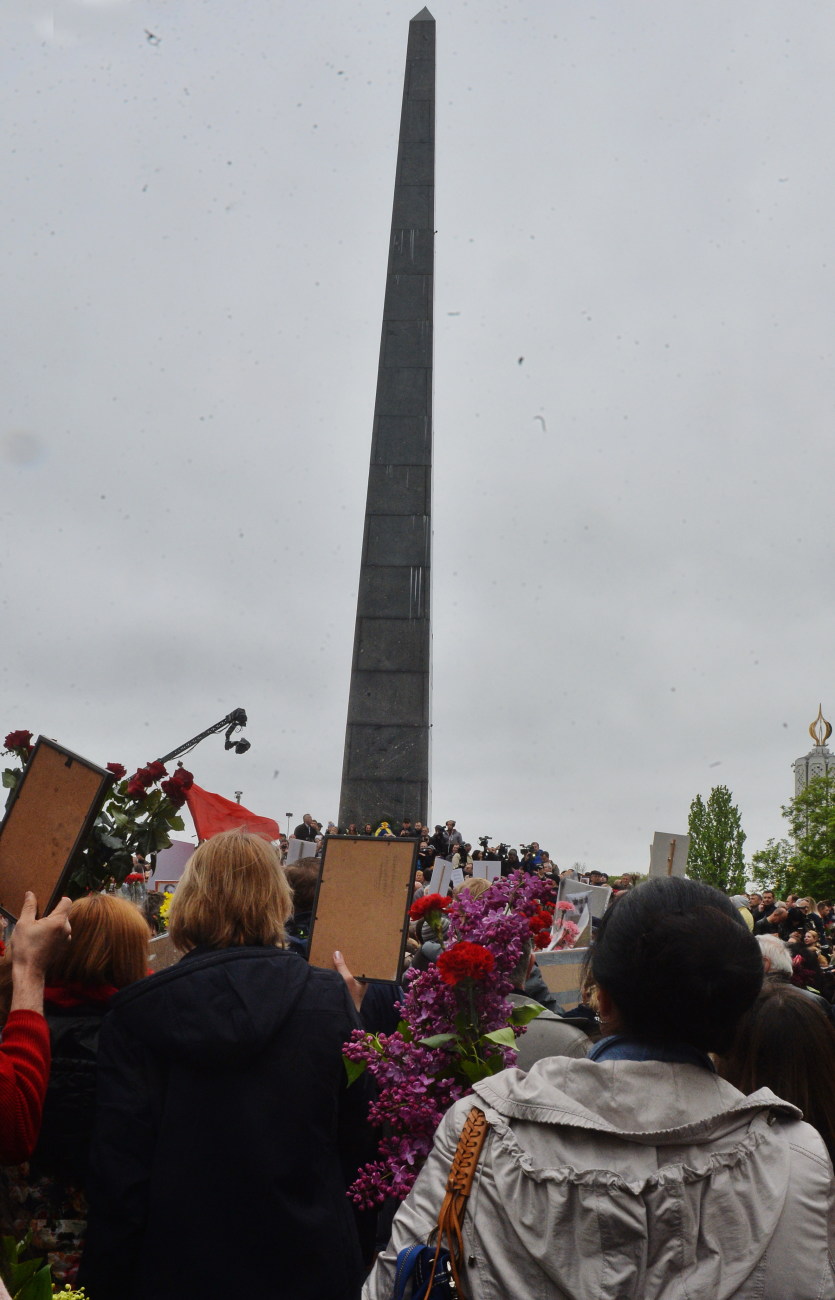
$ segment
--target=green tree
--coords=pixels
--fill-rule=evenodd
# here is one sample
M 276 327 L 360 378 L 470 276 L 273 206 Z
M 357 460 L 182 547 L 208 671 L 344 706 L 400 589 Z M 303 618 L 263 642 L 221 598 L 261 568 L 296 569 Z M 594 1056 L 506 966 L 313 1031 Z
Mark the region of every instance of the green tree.
M 782 811 L 789 822 L 795 846 L 794 857 L 797 875 L 797 889 L 811 893 L 816 899 L 832 897 L 835 892 L 835 773 L 811 779 Z
M 767 841 L 766 847 L 753 853 L 749 871 L 749 877 L 760 892 L 765 889 L 772 889 L 777 897 L 783 897 L 790 892 L 797 892 L 801 888 L 798 875 L 798 864 L 794 848 L 788 839 L 775 840 L 772 838 Z
M 692 878 L 711 885 L 728 893 L 741 893 L 744 889 L 746 872 L 743 851 L 746 836 L 741 827 L 740 814 L 726 785 L 712 788 L 706 804 L 698 794 L 691 804 L 688 827 L 690 843 L 686 873 Z

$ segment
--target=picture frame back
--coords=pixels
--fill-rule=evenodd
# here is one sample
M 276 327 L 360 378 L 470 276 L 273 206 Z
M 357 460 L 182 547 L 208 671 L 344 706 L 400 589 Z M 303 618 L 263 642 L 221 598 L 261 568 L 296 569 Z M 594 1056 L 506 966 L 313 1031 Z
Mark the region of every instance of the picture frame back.
M 419 843 L 414 839 L 334 836 L 326 839 L 314 905 L 309 957 L 310 965 L 333 969 L 333 951 L 340 950 L 349 969 L 356 978 L 371 981 L 395 982 L 400 978 L 408 933 L 408 915 Z
M 51 911 L 60 899 L 75 865 L 75 860 L 103 804 L 114 779 L 113 774 L 45 737 L 39 735 L 0 827 L 0 909 L 14 920 L 19 917 L 27 889 L 35 892 L 41 916 Z

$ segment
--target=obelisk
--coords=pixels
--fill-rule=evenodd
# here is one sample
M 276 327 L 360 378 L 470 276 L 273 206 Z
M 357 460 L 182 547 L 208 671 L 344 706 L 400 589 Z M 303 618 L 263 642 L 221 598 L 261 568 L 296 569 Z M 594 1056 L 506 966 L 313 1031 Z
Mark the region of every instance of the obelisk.
M 409 30 L 362 552 L 338 825 L 427 819 L 429 806 L 431 641 L 430 606 L 434 209 L 434 138 L 435 20 L 425 7 L 410 23 Z

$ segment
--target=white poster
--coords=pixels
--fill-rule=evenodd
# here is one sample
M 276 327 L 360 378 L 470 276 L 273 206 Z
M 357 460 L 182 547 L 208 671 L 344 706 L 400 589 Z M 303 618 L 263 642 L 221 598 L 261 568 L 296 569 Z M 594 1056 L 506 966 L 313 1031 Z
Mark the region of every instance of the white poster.
M 434 862 L 431 877 L 427 889 L 428 894 L 439 894 L 443 896 L 447 894 L 453 869 L 451 861 L 441 858 L 436 858 Z
M 297 861 L 303 857 L 315 857 L 317 847 L 315 841 L 296 840 L 292 838 L 288 840 L 287 850 L 286 865 L 290 864 Z

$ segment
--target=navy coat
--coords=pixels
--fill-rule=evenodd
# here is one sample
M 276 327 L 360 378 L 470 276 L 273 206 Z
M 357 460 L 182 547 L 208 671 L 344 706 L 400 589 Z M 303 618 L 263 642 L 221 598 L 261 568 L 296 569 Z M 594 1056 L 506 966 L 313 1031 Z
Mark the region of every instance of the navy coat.
M 250 947 L 191 953 L 173 967 L 129 987 L 115 997 L 102 1027 L 99 1052 L 97 1118 L 91 1155 L 89 1236 L 79 1279 L 95 1300 L 172 1300 L 267 1296 L 276 1300 L 356 1300 L 362 1271 L 355 1224 L 345 1185 L 368 1154 L 365 1115 L 367 1093 L 361 1080 L 347 1089 L 341 1046 L 359 1023 L 343 982 L 336 973 L 314 968 L 287 950 Z

